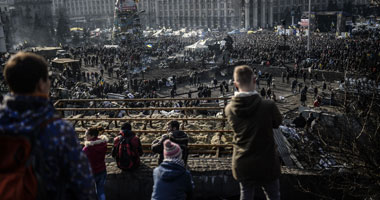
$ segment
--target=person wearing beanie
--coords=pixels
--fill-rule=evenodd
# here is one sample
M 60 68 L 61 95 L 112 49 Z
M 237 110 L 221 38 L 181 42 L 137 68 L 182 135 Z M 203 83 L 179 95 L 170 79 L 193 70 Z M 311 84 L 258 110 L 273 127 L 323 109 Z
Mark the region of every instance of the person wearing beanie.
M 167 125 L 167 128 L 168 134 L 164 134 L 159 138 L 153 141 L 152 144 L 152 151 L 155 153 L 159 154 L 158 165 L 162 162 L 164 158 L 163 154 L 164 146 L 163 148 L 163 143 L 168 139 L 173 142 L 178 144 L 180 147 L 182 151 L 182 158 L 185 164 L 186 165 L 188 154 L 188 141 L 189 139 L 187 134 L 179 129 L 180 125 L 178 121 L 172 120 L 174 121 L 170 121 Z
M 164 159 L 160 165 L 154 169 L 153 174 L 154 183 L 153 187 L 152 200 L 182 200 L 191 199 L 194 188 L 194 184 L 190 173 L 185 167 L 184 162 L 182 158 L 182 151 L 179 145 L 169 140 L 165 140 L 163 145 L 164 149 L 163 151 Z

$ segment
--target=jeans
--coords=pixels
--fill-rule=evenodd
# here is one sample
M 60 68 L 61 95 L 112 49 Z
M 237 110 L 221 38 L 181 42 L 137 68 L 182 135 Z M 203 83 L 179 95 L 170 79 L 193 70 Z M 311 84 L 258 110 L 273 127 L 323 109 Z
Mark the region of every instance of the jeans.
M 97 191 L 97 195 L 99 200 L 103 200 L 107 199 L 105 197 L 104 187 L 106 179 L 107 173 L 108 172 L 104 171 L 102 172 L 101 172 L 95 175 L 94 176 L 96 184 Z
M 252 200 L 254 199 L 254 195 L 255 189 L 260 186 L 263 190 L 266 197 L 266 199 L 273 200 L 280 200 L 280 189 L 279 178 L 274 181 L 269 183 L 263 184 L 259 184 L 254 181 L 245 181 L 239 182 L 240 188 L 240 200 Z

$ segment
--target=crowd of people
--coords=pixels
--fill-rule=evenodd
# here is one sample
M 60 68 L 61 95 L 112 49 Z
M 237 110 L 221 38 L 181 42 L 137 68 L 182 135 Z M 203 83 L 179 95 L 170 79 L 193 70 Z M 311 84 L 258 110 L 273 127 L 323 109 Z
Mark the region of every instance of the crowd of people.
M 76 133 L 71 125 L 54 114 L 54 109 L 49 100 L 50 85 L 51 81 L 48 76 L 48 64 L 42 57 L 35 54 L 19 52 L 6 63 L 4 74 L 11 93 L 5 97 L 0 110 L 1 148 L 1 155 L 3 159 L 2 171 L 8 172 L 1 181 L 1 196 L 24 197 L 29 196 L 33 198 L 46 194 L 49 198 L 98 199 L 105 199 L 104 187 L 107 174 L 105 160 L 108 138 L 101 133 L 105 130 L 101 127 L 90 127 L 85 134 L 86 139 L 83 149 L 79 143 Z M 234 69 L 235 86 L 238 90 L 230 103 L 226 108 L 226 115 L 231 126 L 237 128 L 236 124 L 240 124 L 243 128 L 234 129 L 237 135 L 241 135 L 240 141 L 235 144 L 235 148 L 240 148 L 239 153 L 233 155 L 233 175 L 239 181 L 241 189 L 241 199 L 249 199 L 253 197 L 255 186 L 264 186 L 270 199 L 280 199 L 279 184 L 279 159 L 276 155 L 272 129 L 281 125 L 282 117 L 276 105 L 271 101 L 261 99 L 255 90 L 256 74 L 249 66 L 241 66 Z M 167 124 L 168 134 L 163 135 L 152 143 L 152 151 L 161 155 L 158 160 L 159 166 L 153 170 L 153 186 L 152 199 L 191 199 L 195 185 L 191 175 L 186 166 L 188 155 L 188 135 L 179 129 L 180 125 L 177 121 L 172 121 Z M 143 153 L 140 140 L 132 130 L 131 124 L 126 123 L 121 126 L 120 135 L 114 138 L 112 154 L 119 168 L 128 171 L 138 168 L 140 164 L 140 157 Z M 253 111 L 258 111 L 257 117 L 245 122 L 241 120 L 250 115 Z M 262 140 L 271 141 L 269 147 L 261 142 Z M 255 170 L 250 169 L 245 163 L 251 163 Z M 37 161 L 28 164 L 30 159 Z M 255 135 L 250 133 L 255 130 Z M 271 112 L 266 111 L 271 108 Z
M 49 76 L 49 63 L 42 57 L 29 53 L 19 53 L 14 56 L 4 55 L 0 58 L 2 68 L 0 89 L 5 89 L 7 83 L 10 93 L 1 98 L 0 119 L 1 155 L 6 164 L 0 167 L 10 171 L 18 184 L 6 176 L 2 181 L 0 190 L 22 198 L 40 196 L 34 183 L 43 184 L 44 195 L 54 198 L 83 199 L 105 199 L 104 187 L 107 174 L 105 160 L 109 138 L 103 136 L 103 127 L 92 127 L 86 131 L 86 139 L 83 149 L 72 126 L 55 115 L 55 111 L 49 99 L 49 93 L 58 98 L 94 98 L 105 97 L 110 93 L 122 94 L 127 98 L 158 98 L 157 91 L 169 89 L 171 97 L 177 97 L 178 84 L 188 84 L 196 88 L 196 97 L 211 97 L 214 88 L 222 94 L 234 91 L 230 104 L 226 108 L 225 113 L 235 135 L 232 169 L 234 178 L 240 183 L 241 199 L 253 199 L 255 188 L 263 186 L 269 199 L 280 199 L 279 185 L 280 165 L 273 138 L 273 128 L 278 128 L 282 121 L 282 117 L 276 105 L 271 99 L 276 101 L 275 86 L 271 72 L 263 74 L 247 66 L 236 67 L 233 75 L 234 82 L 220 81 L 215 78 L 207 85 L 195 69 L 193 73 L 180 76 L 170 74 L 160 79 L 138 78 L 134 74 L 149 62 L 149 57 L 155 57 L 159 61 L 169 62 L 168 57 L 183 51 L 184 47 L 197 41 L 197 38 L 184 38 L 173 36 L 161 36 L 159 39 L 147 38 L 148 42 L 155 43 L 149 47 L 141 45 L 113 48 L 94 46 L 73 48 L 69 47 L 65 48 L 72 58 L 78 60 L 82 71 L 76 77 L 71 69 L 66 67 L 58 76 Z M 318 86 L 313 84 L 321 80 L 323 92 L 327 87 L 324 77 L 320 77 L 311 70 L 326 70 L 365 74 L 373 79 L 373 75 L 378 74 L 380 63 L 380 35 L 376 32 L 367 32 L 354 35 L 347 39 L 338 39 L 327 34 L 318 33 L 312 36 L 311 51 L 306 53 L 306 37 L 287 36 L 288 52 L 277 49 L 283 42 L 284 37 L 268 32 L 255 34 L 231 36 L 234 45 L 220 50 L 233 59 L 255 65 L 259 64 L 286 68 L 281 77 L 283 83 L 287 83 L 294 94 L 300 93 L 301 106 L 306 106 L 308 90 L 312 87 L 314 107 L 318 107 L 323 103 Z M 153 170 L 153 188 L 152 199 L 190 199 L 194 190 L 194 183 L 187 165 L 189 139 L 176 120 L 168 124 L 168 133 L 163 135 L 152 143 L 152 151 L 159 154 L 158 167 Z M 119 168 L 128 171 L 138 168 L 141 162 L 140 157 L 143 153 L 140 140 L 133 131 L 131 124 L 126 123 L 122 125 L 118 138 L 114 138 L 112 154 Z M 216 53 L 212 51 L 192 52 L 184 52 L 183 57 L 174 59 L 171 64 L 182 64 L 193 62 L 200 68 L 215 61 Z M 317 120 L 311 114 L 307 120 L 300 114 L 293 122 L 297 128 L 306 128 L 308 132 Z M 200 101 L 178 101 L 153 106 L 171 107 L 198 106 Z M 152 102 L 138 102 L 121 105 L 127 107 L 150 107 Z M 224 34 L 211 35 L 216 41 L 223 40 Z M 336 94 L 330 90 L 330 105 L 332 105 Z M 379 82 L 366 82 L 376 88 Z M 362 81 L 357 81 L 358 88 L 362 89 Z M 193 91 L 188 91 L 188 97 L 192 97 Z M 57 88 L 65 88 L 66 94 L 61 90 Z M 38 160 L 29 164 L 29 160 Z M 16 154 L 17 162 L 13 159 Z M 290 77 L 294 78 L 290 84 Z M 309 85 L 305 84 L 309 78 Z
M 274 33 L 268 33 L 237 36 L 233 36 L 235 43 L 234 49 L 231 53 L 233 58 L 246 59 L 253 63 L 268 63 L 271 65 L 277 65 L 281 66 L 287 63 L 294 64 L 296 69 L 309 68 L 321 70 L 326 70 L 356 72 L 365 72 L 371 74 L 378 72 L 377 66 L 379 66 L 380 58 L 380 51 L 379 47 L 380 39 L 380 34 L 375 31 L 352 35 L 350 38 L 338 39 L 330 34 L 318 33 L 311 36 L 311 51 L 307 54 L 307 37 L 287 36 L 286 44 L 290 49 L 286 51 L 281 51 L 278 47 L 284 44 L 283 37 Z
M 278 47 L 284 44 L 284 37 L 273 32 L 264 31 L 253 34 L 238 34 L 227 37 L 232 41 L 227 52 L 227 47 L 221 45 L 220 41 L 227 40 L 224 33 L 209 33 L 204 37 L 211 39 L 210 50 L 194 51 L 185 51 L 184 47 L 198 41 L 198 37 L 183 38 L 179 36 L 164 36 L 144 38 L 144 42 L 136 40 L 135 45 L 129 45 L 113 47 L 100 45 L 76 47 L 63 46 L 73 60 L 79 60 L 80 72 L 76 73 L 72 68 L 65 67 L 63 71 L 52 70 L 56 72 L 52 77 L 52 96 L 58 98 L 101 98 L 106 97 L 108 93 L 117 93 L 127 96 L 129 92 L 134 96 L 152 98 L 161 96 L 157 94 L 161 89 L 172 91 L 169 96 L 176 96 L 178 85 L 183 83 L 198 84 L 205 83 L 205 77 L 197 76 L 197 71 L 215 62 L 217 56 L 229 57 L 236 62 L 243 62 L 253 65 L 261 64 L 271 66 L 281 66 L 286 67 L 286 72 L 281 77 L 288 82 L 290 77 L 299 78 L 310 78 L 314 80 L 323 80 L 323 77 L 316 77 L 317 73 L 306 72 L 312 70 L 329 70 L 342 72 L 347 69 L 347 73 L 364 72 L 370 76 L 377 73 L 380 62 L 379 37 L 379 32 L 361 32 L 353 35 L 349 38 L 337 39 L 330 34 L 318 33 L 313 34 L 311 38 L 311 52 L 306 54 L 306 37 L 292 36 L 286 36 L 286 44 L 290 50 L 282 51 Z M 157 67 L 158 63 L 166 62 L 169 67 L 180 65 L 188 67 L 189 63 L 196 68 L 191 74 L 183 74 L 177 77 L 173 74 L 168 74 L 160 78 L 139 77 L 148 66 Z M 3 67 L 5 62 L 9 59 L 10 54 L 5 54 L 0 59 L 0 63 Z M 220 47 L 217 51 L 212 47 L 212 41 Z M 0 89 L 5 90 L 5 84 L 2 78 Z M 170 56 L 175 57 L 174 60 L 169 59 Z M 231 61 L 224 61 L 224 65 Z M 184 56 L 175 56 L 182 53 Z M 149 44 L 148 48 L 145 44 Z
M 101 127 L 90 127 L 85 134 L 86 140 L 82 149 L 73 127 L 66 121 L 55 115 L 54 108 L 49 100 L 50 84 L 48 73 L 48 64 L 45 59 L 35 54 L 20 52 L 11 58 L 7 63 L 4 70 L 4 75 L 11 93 L 4 97 L 0 111 L 1 147 L 0 155 L 3 163 L 0 167 L 2 171 L 0 189 L 0 199 L 33 199 L 45 197 L 51 199 L 106 199 L 104 188 L 107 174 L 105 160 L 108 138 L 101 133 L 105 130 Z M 153 171 L 154 181 L 152 199 L 186 199 L 191 198 L 194 186 L 190 172 L 186 168 L 188 136 L 180 130 L 178 121 L 173 121 L 168 124 L 168 135 L 164 135 L 158 142 L 153 144 L 152 148 L 162 156 L 161 164 Z M 123 170 L 133 170 L 139 167 L 142 153 L 142 147 L 139 139 L 132 130 L 131 124 L 126 123 L 121 126 L 121 130 L 118 137 L 114 138 L 112 154 L 116 161 L 118 167 Z

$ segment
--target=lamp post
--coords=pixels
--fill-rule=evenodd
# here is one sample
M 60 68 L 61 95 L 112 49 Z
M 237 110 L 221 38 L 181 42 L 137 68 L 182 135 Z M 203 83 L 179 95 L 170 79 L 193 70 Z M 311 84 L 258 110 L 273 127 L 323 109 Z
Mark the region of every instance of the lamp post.
M 309 0 L 309 11 L 308 15 L 309 13 L 308 18 L 308 36 L 307 49 L 309 53 L 310 51 L 310 42 L 311 28 L 310 29 L 311 25 L 310 27 L 311 21 L 311 0 Z

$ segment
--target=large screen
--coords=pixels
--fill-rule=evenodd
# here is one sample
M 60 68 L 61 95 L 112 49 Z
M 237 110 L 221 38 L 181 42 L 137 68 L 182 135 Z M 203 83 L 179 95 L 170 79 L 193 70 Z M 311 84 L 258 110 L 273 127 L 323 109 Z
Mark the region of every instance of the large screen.
M 119 0 L 119 7 L 121 11 L 127 11 L 136 10 L 137 8 L 134 0 Z

